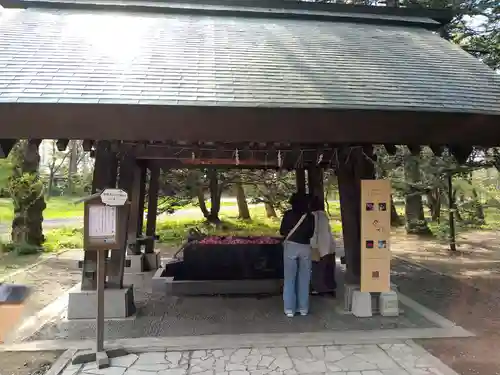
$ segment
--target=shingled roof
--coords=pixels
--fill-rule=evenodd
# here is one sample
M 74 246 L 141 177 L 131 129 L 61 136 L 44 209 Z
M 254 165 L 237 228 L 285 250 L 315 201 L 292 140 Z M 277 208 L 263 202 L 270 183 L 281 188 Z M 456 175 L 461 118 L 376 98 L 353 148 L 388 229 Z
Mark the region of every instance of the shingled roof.
M 393 23 L 349 22 L 349 14 L 337 15 L 336 19 L 302 19 L 224 15 L 151 13 L 41 9 L 1 9 L 0 19 L 0 104 L 25 103 L 82 103 L 192 106 L 349 109 L 402 110 L 500 115 L 500 76 L 476 59 L 423 25 L 435 26 L 436 22 L 430 19 L 408 19 L 392 16 Z

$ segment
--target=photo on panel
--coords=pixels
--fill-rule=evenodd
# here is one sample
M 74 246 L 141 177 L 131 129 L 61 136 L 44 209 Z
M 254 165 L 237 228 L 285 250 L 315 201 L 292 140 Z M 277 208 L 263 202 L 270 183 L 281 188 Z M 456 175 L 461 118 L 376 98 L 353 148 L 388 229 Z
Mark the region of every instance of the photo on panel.
M 366 211 L 374 211 L 375 209 L 375 204 L 370 202 L 368 203 L 366 203 Z
M 374 247 L 374 241 L 372 240 L 367 240 L 366 243 L 366 248 L 369 249 L 373 249 Z
M 387 242 L 384 240 L 379 240 L 378 243 L 378 248 L 381 249 L 386 249 L 387 247 Z
M 383 202 L 385 203 L 379 203 L 378 206 L 379 211 L 387 211 L 387 203 Z

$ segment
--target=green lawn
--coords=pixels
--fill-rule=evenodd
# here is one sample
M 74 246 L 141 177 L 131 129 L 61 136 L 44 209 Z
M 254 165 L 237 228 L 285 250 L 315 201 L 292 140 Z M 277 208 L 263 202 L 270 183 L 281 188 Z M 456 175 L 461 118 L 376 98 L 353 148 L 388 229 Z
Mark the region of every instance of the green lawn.
M 57 197 L 53 197 L 48 201 L 46 203 L 47 207 L 44 211 L 44 218 L 49 219 L 70 218 L 83 216 L 83 203 L 75 205 L 73 202 L 77 201 L 79 198 Z M 13 208 L 11 199 L 2 198 L 0 201 L 0 223 L 10 222 L 13 217 Z

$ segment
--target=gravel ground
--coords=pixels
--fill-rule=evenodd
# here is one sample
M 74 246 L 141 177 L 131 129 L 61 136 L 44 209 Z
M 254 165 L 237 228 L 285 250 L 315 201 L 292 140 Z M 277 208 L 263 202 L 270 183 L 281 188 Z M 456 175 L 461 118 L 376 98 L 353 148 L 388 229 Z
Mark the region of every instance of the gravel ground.
M 480 289 L 448 276 L 444 276 L 397 259 L 392 264 L 392 279 L 399 287 L 401 292 L 406 295 L 476 334 L 477 337 L 465 339 L 447 339 L 417 340 L 419 344 L 436 356 L 449 366 L 462 375 L 495 375 L 500 374 L 500 357 L 498 353 L 498 346 L 500 342 L 500 299 L 495 291 L 486 289 L 485 284 Z
M 3 375 L 44 375 L 49 370 L 52 365 L 62 353 L 62 351 L 51 351 L 47 352 L 0 352 L 0 373 Z

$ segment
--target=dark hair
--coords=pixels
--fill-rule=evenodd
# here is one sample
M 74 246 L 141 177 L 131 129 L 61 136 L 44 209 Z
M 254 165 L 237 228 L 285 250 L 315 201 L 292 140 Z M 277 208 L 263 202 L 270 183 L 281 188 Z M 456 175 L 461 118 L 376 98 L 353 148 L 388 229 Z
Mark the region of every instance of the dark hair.
M 323 210 L 323 203 L 321 198 L 317 196 L 311 195 L 310 198 L 310 207 L 311 211 L 319 211 Z
M 292 207 L 292 211 L 300 213 L 304 213 L 308 211 L 308 200 L 306 196 L 306 195 L 299 193 L 294 193 L 290 198 L 289 203 L 290 203 Z

